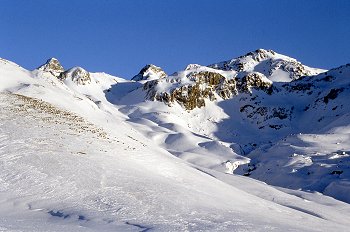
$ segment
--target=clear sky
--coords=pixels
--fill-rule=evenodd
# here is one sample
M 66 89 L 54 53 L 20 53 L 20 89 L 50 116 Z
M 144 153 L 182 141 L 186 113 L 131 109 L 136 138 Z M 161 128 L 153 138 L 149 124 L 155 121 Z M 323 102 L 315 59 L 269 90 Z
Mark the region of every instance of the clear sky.
M 233 58 L 259 48 L 273 49 L 278 52 L 295 58 L 307 65 L 322 68 L 331 68 L 350 62 L 350 0 L 238 0 L 118 0 L 0 0 L 0 57 L 13 61 L 28 69 L 34 69 L 51 57 L 57 57 L 65 68 L 80 66 L 92 72 L 102 71 L 129 79 L 148 63 L 152 63 L 162 67 L 168 73 L 183 69 L 188 63 L 197 63 L 205 65 Z

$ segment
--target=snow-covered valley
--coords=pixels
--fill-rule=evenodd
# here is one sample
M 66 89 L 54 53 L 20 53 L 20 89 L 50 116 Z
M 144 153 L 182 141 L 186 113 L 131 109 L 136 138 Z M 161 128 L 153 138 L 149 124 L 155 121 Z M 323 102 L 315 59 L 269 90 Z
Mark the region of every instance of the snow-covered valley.
M 37 69 L 29 71 L 7 60 L 0 59 L 0 231 L 298 231 L 347 231 L 350 227 L 350 198 L 348 193 L 350 189 L 350 110 L 347 99 L 350 94 L 350 65 L 345 65 L 328 71 L 305 66 L 296 60 L 269 50 L 260 49 L 235 59 L 207 66 L 191 65 L 180 71 L 168 76 L 159 66 L 147 65 L 131 81 L 103 73 L 91 73 L 79 67 L 65 70 L 55 58 Z

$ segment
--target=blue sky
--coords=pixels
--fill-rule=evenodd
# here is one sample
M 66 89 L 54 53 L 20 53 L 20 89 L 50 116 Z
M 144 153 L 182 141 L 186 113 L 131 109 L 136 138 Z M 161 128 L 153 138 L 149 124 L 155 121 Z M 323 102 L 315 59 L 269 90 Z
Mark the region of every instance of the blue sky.
M 28 69 L 34 69 L 51 57 L 57 57 L 65 68 L 81 66 L 91 72 L 102 71 L 129 79 L 148 63 L 152 63 L 162 67 L 168 73 L 183 69 L 188 63 L 197 63 L 205 65 L 237 57 L 258 48 L 272 49 L 278 52 L 295 58 L 309 66 L 324 68 L 331 68 L 350 62 L 350 1 L 346 0 L 294 0 L 280 0 L 276 1 L 250 0 L 241 1 L 229 0 L 128 0 L 123 1 L 101 0 L 41 0 L 0 0 L 0 57 L 13 61 Z

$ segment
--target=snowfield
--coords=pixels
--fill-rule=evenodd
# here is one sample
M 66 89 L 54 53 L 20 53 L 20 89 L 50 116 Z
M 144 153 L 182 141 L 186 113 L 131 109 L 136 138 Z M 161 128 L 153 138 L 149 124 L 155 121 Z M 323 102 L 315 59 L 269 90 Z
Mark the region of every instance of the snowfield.
M 90 73 L 78 67 L 62 72 L 43 68 L 29 71 L 9 61 L 0 59 L 0 231 L 226 231 L 348 231 L 350 227 L 349 168 L 350 154 L 348 107 L 344 103 L 347 82 L 337 82 L 344 88 L 337 99 L 325 88 L 327 107 L 334 108 L 333 101 L 339 101 L 339 116 L 324 114 L 328 116 L 317 129 L 310 126 L 301 134 L 295 133 L 294 120 L 289 120 L 282 131 L 258 128 L 272 121 L 261 121 L 261 126 L 250 122 L 259 118 L 246 118 L 239 108 L 251 98 L 260 99 L 261 104 L 273 105 L 284 101 L 283 92 L 277 93 L 277 97 L 265 102 L 266 96 L 259 91 L 226 100 L 206 101 L 205 107 L 186 110 L 178 102 L 170 106 L 158 101 L 146 101 L 143 86 L 148 80 L 138 75 L 139 81 L 129 81 L 103 73 Z M 290 115 L 303 123 L 311 122 L 309 114 Z M 197 66 L 192 66 L 178 74 L 188 84 L 186 77 L 192 68 L 198 70 Z M 319 115 L 324 106 L 319 101 L 311 105 Z M 233 78 L 235 71 L 219 70 L 218 72 Z M 310 75 L 319 74 L 319 70 L 306 67 Z M 149 81 L 157 81 L 156 72 L 146 72 L 152 74 Z M 165 90 L 169 91 L 171 82 L 167 82 Z M 293 99 L 305 99 L 296 94 Z M 171 78 L 162 73 L 161 79 Z M 206 70 L 215 70 L 211 68 L 198 68 Z

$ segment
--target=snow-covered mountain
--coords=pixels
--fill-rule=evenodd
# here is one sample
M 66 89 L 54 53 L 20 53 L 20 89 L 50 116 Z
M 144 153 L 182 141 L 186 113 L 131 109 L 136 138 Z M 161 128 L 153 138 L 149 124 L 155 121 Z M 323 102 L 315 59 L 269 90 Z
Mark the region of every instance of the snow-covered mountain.
M 37 69 L 29 71 L 5 59 L 0 60 L 0 230 L 7 231 L 183 231 L 189 230 L 222 231 L 345 231 L 349 229 L 350 199 L 347 193 L 350 189 L 350 107 L 346 104 L 350 91 L 350 65 L 345 65 L 328 71 L 305 66 L 296 60 L 269 50 L 260 49 L 238 58 L 207 66 L 191 64 L 184 69 L 168 76 L 159 66 L 147 65 L 131 81 L 103 73 L 91 73 L 80 67 L 65 70 L 54 57 Z
M 271 50 L 259 49 L 238 58 L 216 64 L 210 65 L 208 67 L 195 64 L 191 64 L 186 67 L 184 71 L 177 72 L 167 78 L 164 74 L 163 79 L 157 78 L 153 78 L 154 80 L 145 84 L 144 88 L 147 92 L 147 99 L 162 101 L 170 105 L 175 101 L 183 105 L 186 109 L 191 110 L 194 108 L 205 106 L 205 100 L 209 99 L 211 101 L 228 99 L 240 93 L 252 93 L 252 88 L 263 90 L 268 93 L 274 90 L 271 87 L 273 82 L 288 82 L 301 78 L 299 77 L 316 75 L 327 70 L 325 70 L 307 67 L 294 59 L 277 53 Z
M 165 78 L 143 83 L 143 91 L 135 90 L 120 102 L 125 106 L 124 111 L 132 120 L 142 124 L 148 124 L 143 120 L 148 119 L 159 126 L 165 125 L 168 130 L 170 126 L 172 131 L 166 133 L 159 144 L 175 155 L 181 157 L 190 162 L 208 168 L 219 170 L 227 160 L 240 160 L 241 164 L 236 172 L 262 180 L 270 184 L 296 189 L 321 192 L 350 203 L 350 198 L 344 192 L 349 191 L 349 152 L 348 133 L 350 108 L 346 105 L 350 83 L 350 64 L 326 71 L 305 66 L 293 59 L 273 52 L 260 49 L 242 57 L 207 67 L 199 65 L 190 65 L 184 70 Z M 151 104 L 141 99 L 132 106 L 126 104 L 127 100 L 137 95 L 145 95 L 147 100 L 163 102 L 168 106 L 165 111 L 172 116 L 166 117 L 157 110 L 157 103 L 149 110 Z M 281 76 L 289 75 L 288 82 L 274 81 L 274 72 L 285 73 Z M 284 65 L 271 67 L 274 62 L 287 63 L 302 68 L 292 68 L 286 69 Z M 265 66 L 264 70 L 275 70 L 264 73 L 257 72 L 257 67 Z M 243 63 L 245 68 L 240 70 L 234 68 L 237 63 Z M 186 141 L 194 141 L 184 149 L 180 145 Z M 220 158 L 216 160 L 208 157 L 216 157 L 221 154 Z M 219 144 L 219 148 L 209 144 Z M 210 141 L 204 141 L 203 136 Z M 296 73 L 295 70 L 304 70 Z
M 250 52 L 243 56 L 233 59 L 215 64 L 214 64 L 208 66 L 214 68 L 221 70 L 232 70 L 238 72 L 258 72 L 263 74 L 267 77 L 272 81 L 277 82 L 289 82 L 297 79 L 303 76 L 315 75 L 326 70 L 311 68 L 302 64 L 295 59 L 284 55 L 279 54 L 272 50 L 258 49 L 257 51 Z

